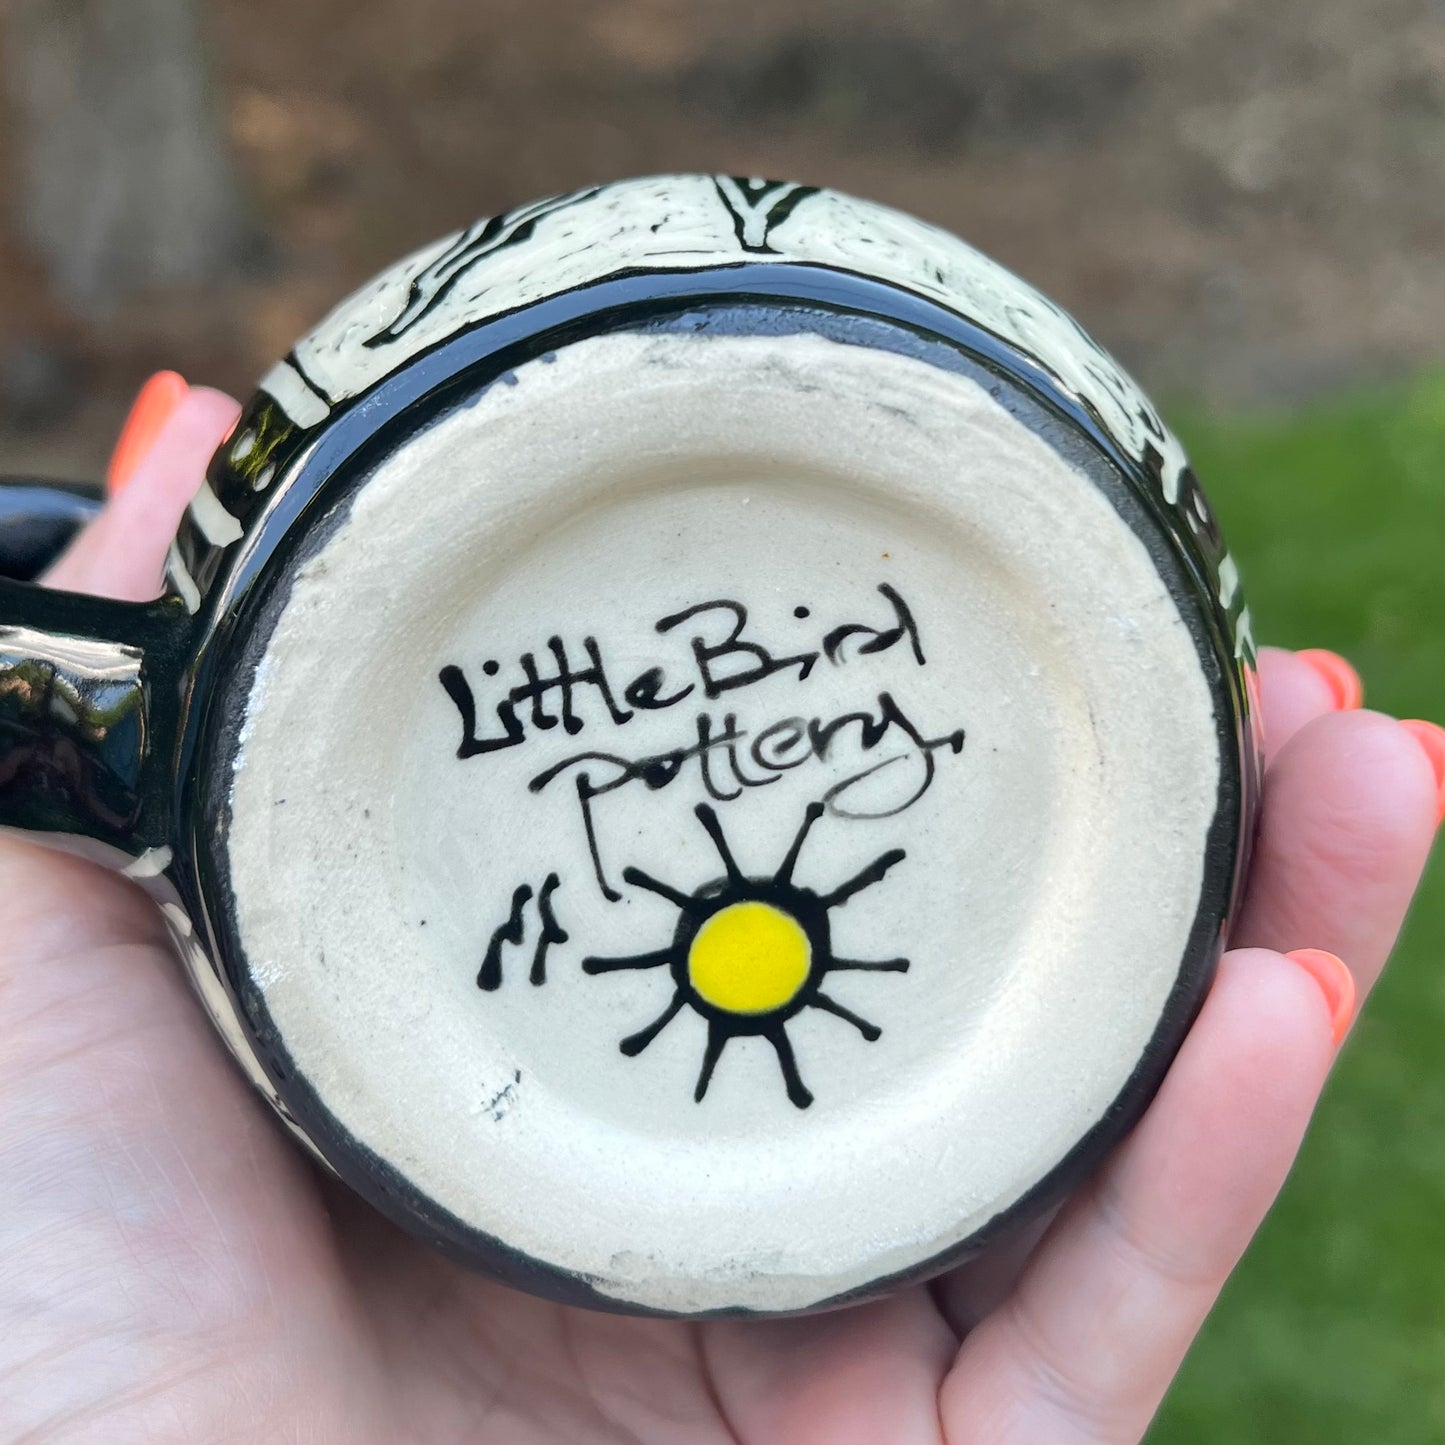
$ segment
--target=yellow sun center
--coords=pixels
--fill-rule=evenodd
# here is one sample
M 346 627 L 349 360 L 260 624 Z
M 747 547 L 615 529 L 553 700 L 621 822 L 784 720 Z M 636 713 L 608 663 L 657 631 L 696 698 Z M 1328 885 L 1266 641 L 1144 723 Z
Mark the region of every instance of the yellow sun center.
M 687 961 L 690 983 L 700 997 L 716 1008 L 739 1014 L 760 1014 L 784 1007 L 797 993 L 808 977 L 812 949 L 804 929 L 792 915 L 762 901 L 747 901 L 726 906 L 707 919 L 690 944 Z

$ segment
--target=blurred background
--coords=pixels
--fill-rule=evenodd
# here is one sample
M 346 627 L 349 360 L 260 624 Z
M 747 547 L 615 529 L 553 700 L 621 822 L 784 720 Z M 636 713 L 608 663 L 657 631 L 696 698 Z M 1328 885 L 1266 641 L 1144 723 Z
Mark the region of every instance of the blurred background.
M 1186 438 L 1240 560 L 1263 639 L 1340 649 L 1363 671 L 1371 702 L 1405 716 L 1445 717 L 1445 17 L 1429 0 L 1086 0 L 896 0 L 888 7 L 836 0 L 0 0 L 0 471 L 96 479 L 136 387 L 158 367 L 240 393 L 335 301 L 382 264 L 476 216 L 591 181 L 676 168 L 773 175 L 849 189 L 953 228 L 1064 303 L 1139 376 Z M 1445 895 L 1438 856 L 1392 970 L 1345 1053 L 1290 1187 L 1200 1340 L 1151 1437 L 1159 1445 L 1427 1445 L 1445 1436 Z

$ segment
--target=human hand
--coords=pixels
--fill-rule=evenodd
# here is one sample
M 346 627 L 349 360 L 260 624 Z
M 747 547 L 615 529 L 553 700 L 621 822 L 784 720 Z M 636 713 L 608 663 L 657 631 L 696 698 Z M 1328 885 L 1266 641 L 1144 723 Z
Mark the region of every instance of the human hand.
M 1264 817 L 1247 896 L 1210 997 L 1144 1121 L 1041 1235 L 1035 1228 L 1005 1251 L 882 1301 L 806 1319 L 688 1323 L 615 1317 L 562 1308 L 493 1285 L 428 1252 L 325 1177 L 291 1144 L 226 1059 L 192 999 L 152 904 L 122 877 L 12 837 L 0 837 L 0 1439 L 45 1442 L 300 1442 L 351 1445 L 468 1441 L 491 1445 L 713 1445 L 733 1441 L 759 1445 L 1118 1445 L 1139 1440 L 1203 1318 L 1283 1181 L 1324 1081 L 1354 994 L 1363 1001 L 1386 961 L 1434 833 L 1441 787 L 1419 737 L 1391 718 L 1346 707 L 1310 658 L 1268 649 L 1260 662 L 1269 763 Z M 128 486 L 50 574 L 53 585 L 135 598 L 153 593 L 167 542 L 213 448 L 235 423 L 235 403 L 197 389 L 174 411 Z M 1349 969 L 1316 954 L 1295 962 L 1282 950 L 1327 949 Z

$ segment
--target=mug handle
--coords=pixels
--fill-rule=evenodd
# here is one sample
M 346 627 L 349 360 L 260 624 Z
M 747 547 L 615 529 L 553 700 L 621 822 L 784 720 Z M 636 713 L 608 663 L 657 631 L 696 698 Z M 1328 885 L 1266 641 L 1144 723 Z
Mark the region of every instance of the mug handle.
M 15 575 L 37 575 L 100 504 L 93 493 L 29 482 L 0 484 L 0 825 L 32 832 L 90 837 L 134 855 L 168 843 L 170 836 L 175 757 L 190 631 L 185 603 L 173 596 L 146 603 L 123 602 L 43 588 Z
M 54 561 L 79 529 L 102 509 L 103 499 L 99 488 L 88 483 L 71 483 L 16 477 L 0 477 L 0 578 L 33 581 Z

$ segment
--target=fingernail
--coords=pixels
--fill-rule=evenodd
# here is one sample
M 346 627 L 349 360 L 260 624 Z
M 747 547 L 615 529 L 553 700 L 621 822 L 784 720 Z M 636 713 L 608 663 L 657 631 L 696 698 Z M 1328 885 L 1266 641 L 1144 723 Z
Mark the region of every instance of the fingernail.
M 1412 734 L 1423 749 L 1433 769 L 1437 792 L 1437 827 L 1445 818 L 1445 729 L 1432 722 L 1416 719 L 1402 720 L 1402 726 Z
M 1356 1000 L 1355 984 L 1350 970 L 1339 957 L 1326 951 L 1315 949 L 1302 949 L 1288 952 L 1285 956 L 1308 972 L 1320 988 L 1329 1007 L 1333 1042 L 1337 1046 L 1341 1043 L 1354 1016 Z
M 161 371 L 152 375 L 141 388 L 126 418 L 107 467 L 106 492 L 114 497 L 128 485 L 138 467 L 150 451 L 164 425 L 184 399 L 189 389 L 183 378 L 175 371 Z
M 1345 658 L 1334 652 L 1324 649 L 1304 649 L 1296 655 L 1311 666 L 1324 681 L 1333 696 L 1336 710 L 1344 711 L 1358 709 L 1363 702 L 1364 692 L 1362 681 L 1357 671 Z

